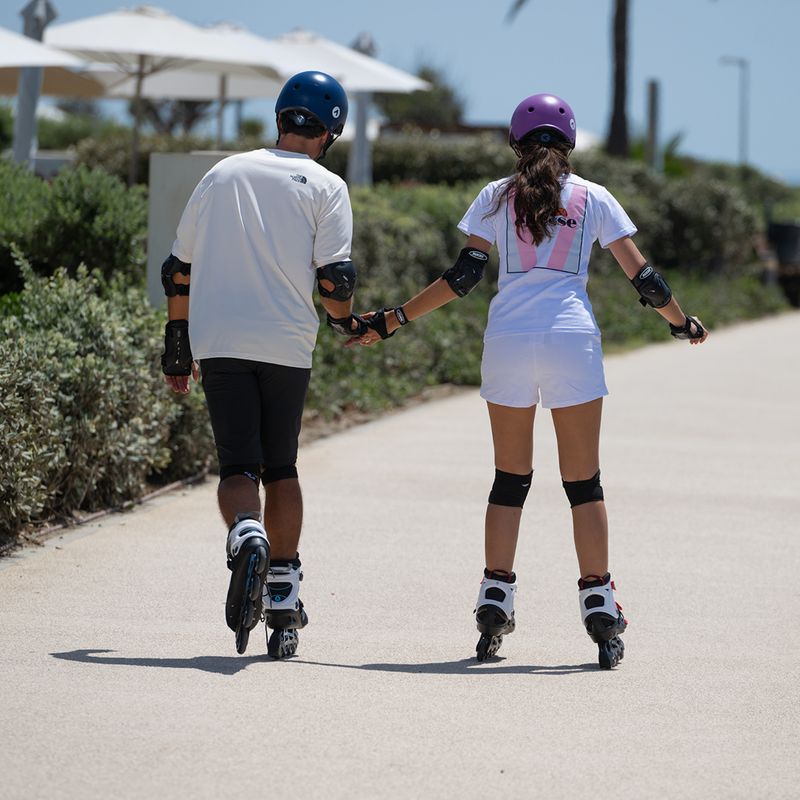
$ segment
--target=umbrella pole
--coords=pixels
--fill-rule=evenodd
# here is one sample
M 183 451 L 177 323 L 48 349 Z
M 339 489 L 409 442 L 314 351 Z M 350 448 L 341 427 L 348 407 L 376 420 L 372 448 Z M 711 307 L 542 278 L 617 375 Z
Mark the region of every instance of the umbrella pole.
M 227 84 L 227 75 L 221 73 L 219 81 L 218 109 L 217 112 L 217 126 L 216 149 L 221 150 L 223 146 L 224 113 L 226 104 Z
M 136 78 L 135 92 L 133 104 L 133 126 L 132 131 L 128 182 L 129 186 L 133 186 L 136 182 L 137 165 L 139 152 L 139 131 L 141 119 L 141 99 L 144 76 L 145 64 L 145 55 L 139 55 L 138 60 L 138 68 Z

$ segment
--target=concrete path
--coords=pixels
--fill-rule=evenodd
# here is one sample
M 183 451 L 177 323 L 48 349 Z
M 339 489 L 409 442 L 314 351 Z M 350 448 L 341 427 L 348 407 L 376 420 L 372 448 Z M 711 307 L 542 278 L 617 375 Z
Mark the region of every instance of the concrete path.
M 306 572 L 303 595 L 311 618 L 295 660 L 268 661 L 261 632 L 254 630 L 247 655 L 239 657 L 222 615 L 228 576 L 212 484 L 160 498 L 131 513 L 113 516 L 0 562 L 0 797 L 11 798 L 480 798 L 492 795 L 525 798 L 797 798 L 800 792 L 798 687 L 800 683 L 800 313 L 718 332 L 699 349 L 672 341 L 608 360 L 609 396 L 604 427 L 603 477 L 612 529 L 612 567 L 630 623 L 625 661 L 611 673 L 596 668 L 596 649 L 580 627 L 568 509 L 559 481 L 549 414 L 539 412 L 535 481 L 525 513 L 518 564 L 517 632 L 505 641 L 500 658 L 480 665 L 472 658 L 477 637 L 471 615 L 482 567 L 482 517 L 493 472 L 485 408 L 475 392 L 415 408 L 307 446 L 299 464 L 308 507 L 302 551 Z

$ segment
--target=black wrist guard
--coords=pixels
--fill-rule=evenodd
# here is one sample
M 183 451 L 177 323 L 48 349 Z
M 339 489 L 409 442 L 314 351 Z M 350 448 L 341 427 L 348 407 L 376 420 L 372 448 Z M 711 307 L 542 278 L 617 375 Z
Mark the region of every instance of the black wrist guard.
M 673 296 L 670 288 L 662 276 L 646 262 L 631 281 L 640 295 L 640 303 L 644 306 L 650 306 L 654 308 L 661 308 L 667 305 Z
M 359 337 L 368 331 L 368 326 L 365 320 L 361 317 L 355 314 L 351 314 L 350 316 L 341 318 L 333 318 L 329 313 L 327 316 L 327 325 L 336 332 L 342 335 L 350 337 Z
M 162 370 L 165 375 L 178 376 L 190 376 L 193 359 L 189 342 L 188 329 L 188 320 L 172 320 L 166 323 L 165 334 L 165 348 L 161 358 Z
M 395 331 L 388 334 L 386 322 L 386 313 L 394 311 L 392 308 L 384 308 L 365 321 L 368 326 L 379 334 L 382 339 L 387 339 L 394 335 Z
M 696 317 L 691 317 L 687 316 L 683 326 L 675 326 L 669 323 L 670 331 L 672 336 L 677 339 L 687 340 L 693 340 L 702 338 L 705 333 L 705 330 Z M 694 334 L 692 330 L 693 325 L 695 329 Z

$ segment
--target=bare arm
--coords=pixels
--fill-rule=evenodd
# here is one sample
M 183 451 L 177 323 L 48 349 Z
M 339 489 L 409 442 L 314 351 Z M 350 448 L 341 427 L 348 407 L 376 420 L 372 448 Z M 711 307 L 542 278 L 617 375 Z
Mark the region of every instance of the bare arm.
M 624 237 L 608 245 L 609 249 L 621 268 L 629 279 L 633 279 L 647 262 L 630 237 Z M 667 322 L 676 327 L 683 326 L 687 318 L 673 293 L 671 300 L 665 306 L 655 309 Z M 691 343 L 701 343 L 707 338 L 708 332 L 706 328 L 703 338 L 694 339 Z
M 345 301 L 336 300 L 331 298 L 325 298 L 320 295 L 320 300 L 323 307 L 329 316 L 333 318 L 342 318 L 349 317 L 352 312 L 353 304 L 352 298 Z
M 401 306 L 406 317 L 410 321 L 417 319 L 446 304 L 458 297 L 443 278 L 438 278 Z M 488 254 L 491 249 L 491 243 L 481 237 L 470 235 L 467 240 L 465 247 L 478 250 Z M 391 334 L 401 326 L 394 314 L 388 314 L 386 318 L 387 332 Z M 380 339 L 379 333 L 371 331 L 360 338 L 360 344 L 372 344 Z

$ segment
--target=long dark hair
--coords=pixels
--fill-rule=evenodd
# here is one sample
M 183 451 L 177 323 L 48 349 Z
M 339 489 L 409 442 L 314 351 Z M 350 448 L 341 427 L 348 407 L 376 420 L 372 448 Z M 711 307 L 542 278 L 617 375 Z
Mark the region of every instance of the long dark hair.
M 559 137 L 551 137 L 549 142 L 543 143 L 535 131 L 516 143 L 515 150 L 518 156 L 515 172 L 506 182 L 497 198 L 494 207 L 485 216 L 496 214 L 509 198 L 513 198 L 516 221 L 517 235 L 521 237 L 525 229 L 529 232 L 536 246 L 551 235 L 551 227 L 561 208 L 561 177 L 572 170 L 569 160 L 571 148 L 567 141 Z

